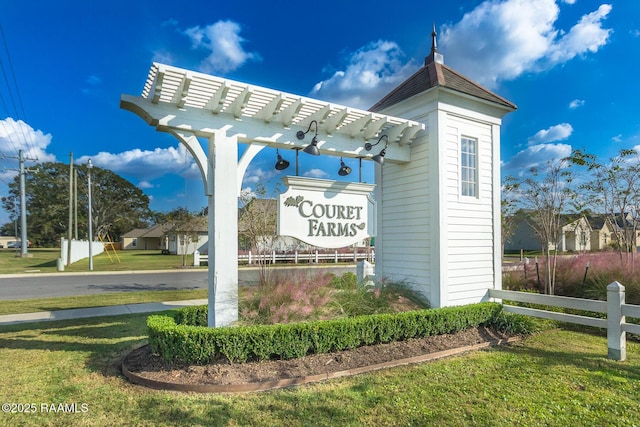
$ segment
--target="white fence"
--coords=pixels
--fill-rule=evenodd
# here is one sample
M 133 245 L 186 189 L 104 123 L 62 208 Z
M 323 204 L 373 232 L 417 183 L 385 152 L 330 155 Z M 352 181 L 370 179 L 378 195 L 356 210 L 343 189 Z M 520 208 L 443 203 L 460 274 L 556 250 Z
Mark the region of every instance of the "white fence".
M 239 263 L 246 263 L 250 265 L 258 263 L 291 263 L 295 264 L 304 263 L 309 263 L 332 262 L 336 263 L 341 262 L 356 263 L 362 260 L 366 260 L 370 262 L 375 262 L 375 251 L 372 250 L 368 252 L 339 253 L 337 250 L 332 253 L 322 253 L 318 251 L 310 252 L 278 253 L 274 251 L 270 254 L 252 254 L 250 250 L 247 254 L 239 254 L 238 259 Z M 194 255 L 194 267 L 204 263 L 208 263 L 208 255 L 196 252 Z
M 68 240 L 62 237 L 61 242 L 61 248 L 60 257 L 63 261 L 64 264 L 69 265 L 69 263 L 73 263 L 82 259 L 89 257 L 89 242 L 85 240 L 71 240 L 71 256 L 68 255 Z M 95 256 L 104 252 L 104 243 L 97 241 L 92 241 L 92 255 Z
M 625 304 L 625 287 L 616 281 L 607 286 L 607 301 L 601 301 L 557 296 L 536 294 L 523 292 L 489 289 L 490 298 L 504 299 L 512 301 L 573 309 L 606 314 L 606 319 L 554 312 L 538 309 L 508 305 L 504 305 L 504 311 L 559 321 L 607 329 L 608 351 L 608 358 L 620 361 L 626 360 L 626 332 L 632 333 L 640 336 L 640 325 L 625 322 L 627 316 L 634 318 L 640 318 L 640 306 Z

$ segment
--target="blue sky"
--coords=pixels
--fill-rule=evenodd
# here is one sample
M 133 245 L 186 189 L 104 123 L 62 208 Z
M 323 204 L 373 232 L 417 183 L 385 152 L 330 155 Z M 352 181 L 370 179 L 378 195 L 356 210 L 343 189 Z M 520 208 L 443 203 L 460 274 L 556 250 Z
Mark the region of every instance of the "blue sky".
M 446 64 L 519 106 L 502 121 L 502 176 L 520 174 L 529 167 L 569 154 L 572 148 L 583 148 L 603 159 L 614 155 L 622 148 L 640 148 L 639 83 L 640 47 L 640 3 L 633 1 L 548 0 L 438 1 L 397 0 L 392 2 L 335 0 L 312 3 L 293 1 L 125 1 L 93 2 L 71 0 L 3 1 L 0 10 L 1 39 L 0 44 L 0 157 L 0 197 L 8 193 L 7 184 L 15 174 L 17 150 L 23 149 L 29 158 L 68 163 L 71 150 L 77 163 L 92 161 L 125 177 L 151 197 L 151 209 L 165 211 L 181 205 L 193 210 L 206 206 L 201 179 L 188 153 L 173 137 L 156 131 L 135 115 L 119 108 L 120 94 L 139 95 L 153 60 L 273 89 L 366 109 L 417 70 L 430 50 L 432 24 L 438 27 L 438 46 Z M 276 183 L 284 173 L 274 171 L 275 150 L 266 149 L 252 162 L 242 185 L 253 190 L 257 183 Z M 300 153 L 300 174 L 324 178 L 338 178 L 339 159 L 327 157 L 313 158 Z M 367 161 L 363 168 L 363 181 L 373 182 L 373 164 Z M 350 177 L 357 181 L 357 161 L 348 161 L 355 171 Z M 8 214 L 0 210 L 0 223 L 8 222 Z M 294 153 L 280 153 L 293 162 Z

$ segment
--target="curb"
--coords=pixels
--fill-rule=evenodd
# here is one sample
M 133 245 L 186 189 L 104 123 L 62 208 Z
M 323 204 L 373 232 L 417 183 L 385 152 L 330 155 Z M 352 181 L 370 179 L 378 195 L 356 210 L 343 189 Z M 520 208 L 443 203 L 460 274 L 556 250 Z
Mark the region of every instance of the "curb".
M 173 383 L 149 379 L 128 370 L 127 365 L 127 359 L 132 352 L 149 345 L 138 347 L 124 357 L 121 367 L 123 374 L 131 383 L 157 390 L 204 393 L 240 393 L 266 391 L 282 388 L 314 383 L 326 380 L 357 375 L 364 373 L 400 366 L 415 364 L 430 361 L 496 346 L 505 345 L 517 341 L 520 337 L 513 337 L 494 341 L 490 341 L 473 345 L 426 354 L 347 370 L 326 373 L 271 381 L 223 385 L 219 384 L 189 384 Z

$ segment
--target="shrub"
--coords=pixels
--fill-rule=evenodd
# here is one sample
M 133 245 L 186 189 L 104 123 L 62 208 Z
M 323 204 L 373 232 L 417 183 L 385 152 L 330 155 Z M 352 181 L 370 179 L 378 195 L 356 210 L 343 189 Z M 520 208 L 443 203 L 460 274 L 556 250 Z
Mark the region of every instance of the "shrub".
M 310 322 L 302 322 L 287 324 L 263 325 L 212 328 L 177 323 L 176 319 L 185 322 L 192 319 L 198 322 L 207 310 L 207 306 L 187 307 L 188 316 L 180 312 L 186 309 L 175 310 L 169 315 L 151 315 L 147 321 L 151 349 L 167 360 L 188 363 L 203 364 L 211 362 L 222 356 L 233 362 L 242 362 L 275 358 L 287 359 L 300 357 L 312 353 L 323 353 L 355 348 L 360 346 L 455 332 L 471 327 L 492 324 L 503 308 L 497 303 L 480 303 L 464 306 L 403 312 L 394 314 L 383 314 Z
M 493 320 L 491 326 L 492 326 L 499 331 L 511 335 L 526 335 L 541 331 L 555 324 L 555 322 L 547 321 L 533 317 L 509 312 L 501 311 Z

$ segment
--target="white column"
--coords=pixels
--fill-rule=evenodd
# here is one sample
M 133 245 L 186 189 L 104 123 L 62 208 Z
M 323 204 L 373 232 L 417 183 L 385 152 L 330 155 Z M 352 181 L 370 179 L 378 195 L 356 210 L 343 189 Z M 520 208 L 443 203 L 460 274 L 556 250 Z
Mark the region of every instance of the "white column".
M 208 199 L 208 261 L 208 327 L 214 327 L 229 325 L 238 320 L 238 259 L 237 186 L 237 137 L 227 137 L 225 133 L 221 131 L 216 133 L 208 140 L 208 167 L 206 192 Z

